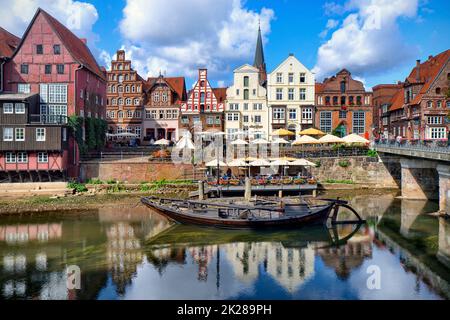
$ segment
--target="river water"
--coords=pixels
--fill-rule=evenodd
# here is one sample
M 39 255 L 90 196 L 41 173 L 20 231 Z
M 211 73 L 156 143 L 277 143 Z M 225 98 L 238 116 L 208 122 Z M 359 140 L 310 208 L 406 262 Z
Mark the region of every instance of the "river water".
M 317 227 L 291 231 L 267 232 L 227 231 L 172 225 L 165 218 L 138 204 L 134 207 L 106 207 L 98 210 L 77 212 L 55 212 L 23 217 L 12 216 L 0 218 L 0 299 L 346 299 L 450 299 L 450 222 L 426 214 L 437 210 L 437 203 L 397 199 L 394 193 L 375 193 L 349 196 L 351 203 L 369 223 L 359 229 L 349 226 L 332 229 Z M 66 266 L 78 266 L 81 276 L 74 276 L 68 284 Z

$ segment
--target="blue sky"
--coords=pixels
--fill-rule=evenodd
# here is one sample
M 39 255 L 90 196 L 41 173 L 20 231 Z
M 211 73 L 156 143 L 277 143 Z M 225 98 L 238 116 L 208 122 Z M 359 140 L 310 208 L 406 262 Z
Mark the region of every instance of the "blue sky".
M 244 63 L 252 63 L 258 22 L 261 21 L 265 43 L 265 53 L 269 71 L 276 67 L 292 51 L 304 65 L 316 72 L 319 82 L 345 66 L 368 87 L 381 83 L 392 83 L 405 78 L 417 59 L 425 60 L 431 54 L 436 54 L 450 48 L 450 38 L 447 34 L 450 29 L 450 1 L 446 0 L 279 0 L 129 0 L 110 1 L 90 0 L 16 0 L 12 6 L 7 4 L 8 0 L 1 0 L 0 25 L 20 35 L 37 7 L 41 6 L 66 24 L 76 12 L 80 17 L 80 25 L 71 29 L 77 34 L 88 38 L 91 48 L 102 64 L 107 64 L 118 48 L 125 48 L 132 58 L 136 69 L 144 76 L 157 75 L 160 71 L 170 76 L 186 76 L 189 86 L 195 79 L 197 67 L 208 67 L 213 85 L 231 85 L 232 70 Z M 29 6 L 21 6 L 21 2 L 26 2 Z

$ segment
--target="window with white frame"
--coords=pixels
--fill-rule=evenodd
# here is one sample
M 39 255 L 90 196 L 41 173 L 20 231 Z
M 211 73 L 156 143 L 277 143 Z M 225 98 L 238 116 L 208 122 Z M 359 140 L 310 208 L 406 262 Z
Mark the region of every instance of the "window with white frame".
M 13 128 L 3 128 L 3 141 L 13 141 Z
M 300 73 L 300 83 L 305 83 L 306 81 L 306 74 L 304 73 Z
M 16 163 L 16 154 L 12 152 L 7 152 L 5 156 L 6 158 L 6 163 Z
M 18 114 L 25 114 L 25 104 L 23 103 L 15 103 L 15 113 Z
M 20 152 L 18 153 L 17 154 L 17 163 L 27 163 L 28 161 L 28 154 L 25 152 Z
M 171 119 L 173 118 L 173 114 L 172 109 L 168 109 L 167 111 L 166 109 L 166 117 L 167 119 Z
M 429 118 L 428 116 L 427 122 L 428 124 L 433 125 L 438 125 L 442 124 L 443 120 L 444 119 L 440 116 L 430 116 Z
M 332 131 L 332 112 L 330 111 L 321 111 L 320 114 L 320 130 L 326 133 L 331 133 Z
M 312 120 L 313 118 L 313 112 L 312 108 L 303 108 L 302 111 L 302 119 L 305 120 Z
M 48 153 L 46 152 L 38 152 L 38 163 L 48 163 Z
M 126 105 L 129 106 L 131 105 L 132 101 L 132 99 L 131 98 L 127 98 L 126 101 Z
M 136 127 L 135 130 L 135 134 L 139 137 L 137 138 L 141 138 L 141 127 Z
M 288 80 L 289 84 L 295 83 L 294 82 L 294 73 L 289 73 L 288 76 Z
M 294 88 L 289 88 L 288 91 L 288 100 L 292 101 L 293 99 L 294 101 Z
M 306 100 L 306 89 L 304 88 L 300 88 L 300 100 Z
M 141 116 L 141 111 L 140 110 L 136 110 L 134 113 L 134 117 L 139 119 L 140 117 L 141 119 L 142 114 Z
M 145 110 L 145 118 L 147 119 L 151 119 L 151 110 Z
M 176 109 L 174 109 L 172 113 L 173 115 L 173 119 L 178 119 L 178 110 Z
M 162 102 L 167 102 L 168 101 L 168 97 L 167 93 L 163 93 L 162 96 Z
M 182 116 L 181 120 L 182 124 L 189 124 L 189 120 L 188 116 Z
M 446 139 L 447 137 L 447 131 L 445 127 L 431 127 L 433 128 L 429 128 L 429 138 L 432 139 Z
M 277 88 L 276 91 L 276 100 L 283 100 L 283 89 L 281 88 Z
M 119 119 L 123 119 L 123 111 L 118 111 L 118 117 Z
M 354 111 L 353 114 L 353 133 L 358 134 L 364 134 L 365 130 L 365 112 L 363 111 Z
M 347 111 L 343 110 L 340 110 L 339 113 L 339 119 L 346 119 L 347 117 Z
M 283 108 L 274 108 L 273 111 L 273 119 L 276 120 L 285 120 L 285 109 Z
M 139 105 L 140 101 L 137 97 L 135 100 L 134 98 L 134 105 L 137 105 L 135 106 Z
M 25 141 L 25 129 L 23 128 L 15 128 L 15 141 Z
M 14 104 L 12 103 L 4 103 L 3 106 L 3 113 L 6 114 L 13 114 L 14 112 Z
M 127 118 L 133 118 L 133 112 L 130 110 L 129 110 L 126 112 Z
M 160 98 L 159 92 L 155 92 L 153 95 L 153 101 L 155 102 L 159 102 Z
M 232 113 L 228 113 L 227 116 L 227 121 L 233 121 L 233 114 Z
M 289 109 L 289 120 L 296 120 L 297 118 L 297 110 L 295 109 Z
M 213 125 L 214 124 L 214 120 L 213 117 L 207 117 L 207 125 Z M 233 114 L 228 114 L 231 115 Z M 195 123 L 195 120 L 194 121 Z
M 239 104 L 237 103 L 231 103 L 230 106 L 230 111 L 239 111 Z
M 261 115 L 255 115 L 254 118 L 254 122 L 258 124 L 262 122 L 262 118 Z
M 19 83 L 18 86 L 18 93 L 23 93 L 27 94 L 31 92 L 31 85 L 29 84 Z
M 39 142 L 46 141 L 46 129 L 44 128 L 36 128 L 36 141 L 41 141 Z
M 151 110 L 151 119 L 157 119 L 157 111 L 155 110 Z
M 249 117 L 250 116 L 247 115 L 243 116 L 243 121 L 244 123 L 248 123 L 249 121 Z
M 261 111 L 263 107 L 262 103 L 257 103 L 253 105 L 253 110 L 257 111 Z
M 67 85 L 63 84 L 40 84 L 40 92 L 41 102 L 48 103 L 67 103 Z
M 233 121 L 239 121 L 239 113 L 233 113 Z
M 277 73 L 276 76 L 276 82 L 278 83 L 282 83 L 283 81 L 283 74 L 281 73 Z

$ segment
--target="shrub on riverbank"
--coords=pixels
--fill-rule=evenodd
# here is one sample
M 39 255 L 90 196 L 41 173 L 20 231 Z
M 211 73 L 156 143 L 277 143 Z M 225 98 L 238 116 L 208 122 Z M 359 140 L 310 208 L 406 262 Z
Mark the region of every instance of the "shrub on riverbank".
M 341 160 L 343 161 L 339 161 L 338 164 L 340 167 L 345 168 L 349 167 L 350 166 L 350 162 L 347 160 Z
M 75 190 L 76 194 L 77 193 L 87 192 L 88 190 L 85 184 L 80 183 L 76 182 L 72 182 L 68 183 L 68 188 L 71 189 Z

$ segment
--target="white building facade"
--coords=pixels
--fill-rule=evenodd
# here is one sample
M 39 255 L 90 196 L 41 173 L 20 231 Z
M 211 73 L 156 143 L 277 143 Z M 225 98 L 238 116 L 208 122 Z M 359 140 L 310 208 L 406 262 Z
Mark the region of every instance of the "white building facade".
M 269 131 L 269 114 L 267 104 L 267 91 L 260 83 L 260 73 L 259 69 L 247 64 L 234 70 L 234 82 L 233 86 L 229 87 L 227 91 L 227 98 L 225 114 L 225 131 L 230 139 L 247 137 L 251 140 L 262 138 L 267 139 Z
M 268 98 L 269 120 L 269 134 L 278 129 L 283 128 L 297 133 L 313 126 L 314 122 L 315 84 L 315 75 L 308 69 L 291 53 L 288 58 L 284 61 L 274 70 L 268 76 Z

